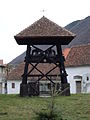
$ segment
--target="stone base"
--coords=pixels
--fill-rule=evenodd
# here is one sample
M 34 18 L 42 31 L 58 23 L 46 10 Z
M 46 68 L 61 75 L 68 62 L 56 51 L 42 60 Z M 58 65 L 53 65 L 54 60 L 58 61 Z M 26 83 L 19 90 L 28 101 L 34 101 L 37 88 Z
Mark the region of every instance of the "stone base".
M 20 96 L 23 97 L 28 96 L 28 84 L 22 84 L 21 82 L 20 87 Z
M 68 83 L 64 83 L 66 84 L 61 84 L 61 95 L 64 96 L 70 96 L 70 84 Z

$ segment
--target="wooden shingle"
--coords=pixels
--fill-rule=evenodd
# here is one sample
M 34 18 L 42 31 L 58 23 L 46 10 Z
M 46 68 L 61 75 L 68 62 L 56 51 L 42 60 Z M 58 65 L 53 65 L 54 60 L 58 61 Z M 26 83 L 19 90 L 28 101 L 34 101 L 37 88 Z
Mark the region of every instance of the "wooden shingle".
M 38 45 L 43 44 L 56 44 L 54 43 L 61 44 L 68 44 L 75 36 L 75 34 L 69 31 L 62 27 L 61 27 L 55 23 L 43 16 L 43 17 L 28 27 L 15 36 L 14 36 L 18 44 L 21 45 L 26 44 L 24 45 L 31 44 L 35 44 L 33 45 L 37 44 L 35 45 L 40 44 Z

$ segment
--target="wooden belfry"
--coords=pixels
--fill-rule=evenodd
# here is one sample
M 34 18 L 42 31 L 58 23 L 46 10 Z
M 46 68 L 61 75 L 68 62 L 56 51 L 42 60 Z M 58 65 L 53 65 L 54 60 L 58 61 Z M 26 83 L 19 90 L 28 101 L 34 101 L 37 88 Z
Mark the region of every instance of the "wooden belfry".
M 54 83 L 50 76 L 49 77 L 49 73 L 55 69 L 57 67 L 59 67 L 60 73 L 59 75 L 61 79 L 61 88 L 63 95 L 70 95 L 70 90 L 69 83 L 67 83 L 67 74 L 65 70 L 64 61 L 64 57 L 62 53 L 61 45 L 66 45 L 70 43 L 75 36 L 76 35 L 72 33 L 64 28 L 61 27 L 56 24 L 45 17 L 43 15 L 43 17 L 24 30 L 15 36 L 14 36 L 16 40 L 19 45 L 27 45 L 27 49 L 26 53 L 25 62 L 24 74 L 22 76 L 22 82 L 20 86 L 20 95 L 23 96 L 28 96 L 31 88 L 30 89 L 30 85 L 27 84 L 27 80 L 29 76 L 30 78 L 30 73 L 35 69 L 41 73 L 41 75 L 38 75 L 38 79 L 34 84 L 36 83 L 36 84 L 44 77 L 54 84 Z M 50 70 L 45 74 L 37 68 L 37 65 L 40 63 L 45 63 L 43 64 L 51 63 L 55 64 L 55 67 Z M 29 72 L 28 69 L 29 64 L 32 65 L 32 68 Z M 48 46 L 45 50 L 41 49 L 43 48 L 43 44 L 44 45 Z M 37 91 L 38 89 L 38 87 L 33 88 Z M 38 45 L 42 46 L 39 49 Z M 31 93 L 32 96 L 35 93 Z M 39 95 L 39 93 L 35 92 L 38 93 L 35 95 Z M 37 75 L 34 74 L 34 76 L 37 76 Z

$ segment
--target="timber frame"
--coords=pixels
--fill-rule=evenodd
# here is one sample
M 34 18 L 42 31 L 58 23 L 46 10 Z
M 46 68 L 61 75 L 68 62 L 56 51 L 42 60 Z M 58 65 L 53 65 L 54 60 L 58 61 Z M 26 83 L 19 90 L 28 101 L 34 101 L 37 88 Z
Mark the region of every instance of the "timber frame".
M 76 35 L 73 33 L 58 25 L 47 18 L 43 16 L 42 18 L 35 22 L 30 26 L 25 29 L 15 36 L 14 37 L 16 41 L 19 45 L 27 45 L 27 49 L 26 53 L 25 62 L 24 74 L 22 76 L 22 82 L 20 86 L 20 96 L 36 95 L 40 95 L 38 94 L 40 93 L 34 92 L 38 90 L 38 89 L 37 85 L 39 81 L 43 79 L 44 77 L 54 84 L 55 84 L 51 78 L 54 75 L 52 74 L 48 74 L 55 70 L 55 68 L 59 67 L 59 74 L 61 85 L 61 90 L 63 95 L 70 95 L 70 87 L 68 82 L 67 84 L 67 74 L 65 70 L 64 61 L 65 61 L 64 57 L 62 53 L 62 50 L 61 45 L 68 45 Z M 55 67 L 54 67 L 45 73 L 38 68 L 37 69 L 37 65 L 40 63 L 44 63 L 45 64 L 49 63 L 54 64 Z M 34 83 L 30 83 L 33 85 L 31 85 L 27 83 L 28 77 L 33 77 L 31 76 L 38 77 L 38 78 Z M 49 47 L 48 48 L 44 50 L 40 48 L 37 47 L 37 45 L 41 45 L 41 46 L 45 45 L 49 45 Z M 32 71 L 36 70 L 41 74 L 34 74 L 33 76 Z M 29 65 L 29 63 L 32 67 L 30 70 L 28 69 Z M 30 86 L 33 86 L 33 90 L 31 90 Z M 53 49 L 55 46 L 56 50 Z M 32 91 L 31 93 L 29 92 Z M 36 86 L 35 84 L 36 82 Z M 37 90 L 35 90 L 36 88 Z M 35 91 L 33 91 L 34 89 Z
M 25 62 L 24 74 L 22 76 L 22 81 L 20 95 L 22 96 L 25 95 L 35 95 L 32 92 L 31 94 L 29 90 L 29 94 L 27 89 L 25 94 L 25 90 L 24 93 L 22 93 L 23 89 L 22 91 L 23 87 L 22 88 L 23 84 L 24 86 L 26 85 L 27 87 L 28 82 L 27 84 L 28 77 L 38 77 L 38 78 L 34 83 L 34 84 L 37 83 L 35 84 L 39 83 L 39 81 L 43 79 L 44 76 L 48 81 L 49 81 L 55 85 L 55 84 L 51 78 L 53 77 L 57 77 L 57 76 L 58 75 L 49 74 L 50 73 L 55 69 L 58 67 L 60 71 L 59 73 L 61 73 L 58 76 L 60 77 L 61 81 L 60 80 L 61 85 L 61 89 L 63 92 L 64 87 L 63 89 L 63 84 L 67 84 L 67 74 L 65 70 L 64 61 L 65 61 L 64 57 L 62 53 L 61 45 L 52 45 L 45 50 L 43 50 L 34 45 L 30 46 L 32 45 L 27 45 L 27 49 L 26 53 Z M 37 69 L 37 65 L 40 63 L 44 63 L 45 64 L 49 63 L 53 63 L 55 66 L 44 74 L 43 71 L 41 71 L 38 67 Z M 36 75 L 38 74 L 31 74 L 34 69 L 35 69 L 41 74 Z M 28 72 L 28 69 L 29 63 L 32 67 Z M 56 46 L 56 51 L 52 48 Z M 70 93 L 71 92 L 68 92 L 68 96 Z M 36 91 L 38 90 L 33 89 Z M 64 94 L 66 94 L 65 91 Z M 39 94 L 40 93 L 36 94 L 39 95 Z

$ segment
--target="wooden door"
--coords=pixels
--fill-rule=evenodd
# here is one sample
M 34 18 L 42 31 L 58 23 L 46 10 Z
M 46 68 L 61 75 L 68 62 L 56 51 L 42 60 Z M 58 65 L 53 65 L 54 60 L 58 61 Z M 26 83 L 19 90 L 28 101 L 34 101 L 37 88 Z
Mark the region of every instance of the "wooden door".
M 76 81 L 76 93 L 81 93 L 81 81 Z

